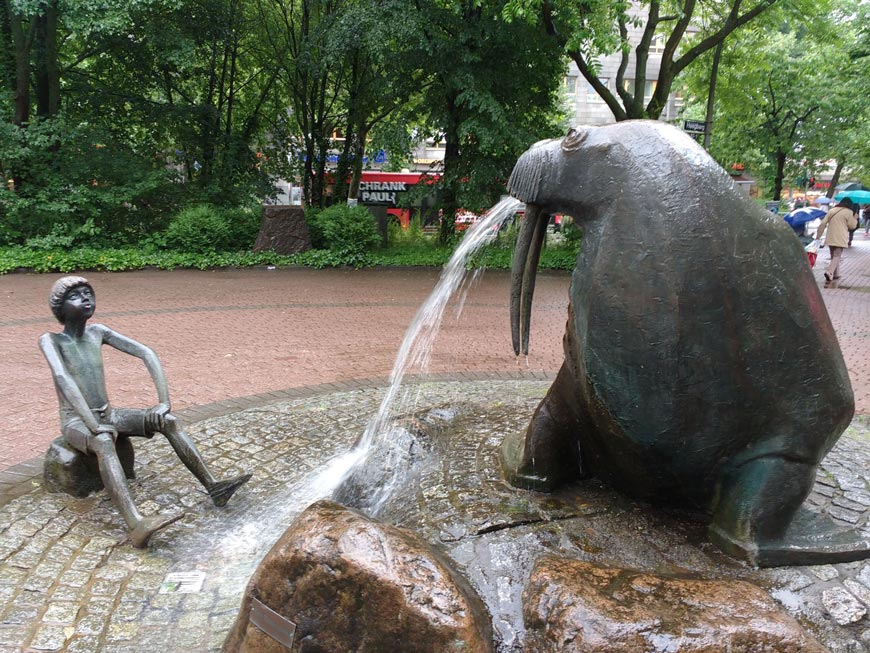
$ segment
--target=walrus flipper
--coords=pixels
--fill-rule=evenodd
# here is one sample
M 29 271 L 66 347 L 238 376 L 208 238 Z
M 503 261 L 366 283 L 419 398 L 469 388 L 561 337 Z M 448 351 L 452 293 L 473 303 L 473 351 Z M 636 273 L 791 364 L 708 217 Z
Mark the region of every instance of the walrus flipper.
M 801 505 L 812 489 L 815 478 L 816 463 L 775 455 L 750 460 L 731 473 L 725 474 L 719 489 L 709 530 L 711 540 L 728 553 L 759 567 L 829 564 L 859 560 L 870 556 L 870 541 L 864 539 L 857 532 L 838 525 L 828 516 L 811 512 Z
M 582 428 L 575 397 L 566 395 L 565 390 L 573 386 L 562 378 L 571 375 L 564 363 L 555 381 L 537 408 L 526 431 L 508 435 L 502 443 L 500 459 L 502 468 L 507 480 L 514 486 L 541 491 L 550 491 L 560 485 L 583 477 L 583 471 L 578 436 Z

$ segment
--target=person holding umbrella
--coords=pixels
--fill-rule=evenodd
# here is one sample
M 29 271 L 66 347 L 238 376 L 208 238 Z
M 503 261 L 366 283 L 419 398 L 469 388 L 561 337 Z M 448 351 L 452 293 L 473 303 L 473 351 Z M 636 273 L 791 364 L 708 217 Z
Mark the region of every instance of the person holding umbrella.
M 850 198 L 843 198 L 835 208 L 829 211 L 819 226 L 816 237 L 820 240 L 827 230 L 826 244 L 829 248 L 831 255 L 830 261 L 824 275 L 826 288 L 831 286 L 840 277 L 839 270 L 843 249 L 849 245 L 849 231 L 857 228 L 857 207 Z

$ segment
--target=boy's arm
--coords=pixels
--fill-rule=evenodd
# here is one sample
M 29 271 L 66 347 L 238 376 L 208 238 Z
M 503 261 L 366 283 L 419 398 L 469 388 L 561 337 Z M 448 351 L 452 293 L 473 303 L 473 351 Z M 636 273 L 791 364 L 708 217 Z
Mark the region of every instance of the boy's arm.
M 39 346 L 49 365 L 55 384 L 63 396 L 91 432 L 96 433 L 100 430 L 100 424 L 95 418 L 76 381 L 68 372 L 57 347 L 50 334 L 46 333 L 39 338 Z
M 123 352 L 141 359 L 144 363 L 151 377 L 156 389 L 161 412 L 165 414 L 170 408 L 170 402 L 168 388 L 162 367 L 156 354 L 152 349 L 103 325 L 99 325 L 102 331 L 103 342 Z

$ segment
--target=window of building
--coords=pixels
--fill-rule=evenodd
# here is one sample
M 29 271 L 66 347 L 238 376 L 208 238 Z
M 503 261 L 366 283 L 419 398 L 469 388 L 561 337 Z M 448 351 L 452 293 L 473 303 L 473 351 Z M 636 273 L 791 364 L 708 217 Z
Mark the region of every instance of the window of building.
M 599 95 L 591 84 L 587 80 L 586 87 L 586 102 L 603 102 L 603 99 Z M 600 77 L 599 79 L 603 85 L 607 88 L 609 88 L 609 78 Z
M 566 94 L 572 96 L 576 95 L 577 77 L 573 76 L 565 76 L 564 79 L 564 86 Z
M 650 44 L 649 53 L 663 53 L 665 45 L 665 40 L 663 36 L 656 34 L 653 38 Z
M 657 84 L 657 80 L 648 80 L 645 82 L 644 97 L 644 103 L 649 103 L 655 90 Z

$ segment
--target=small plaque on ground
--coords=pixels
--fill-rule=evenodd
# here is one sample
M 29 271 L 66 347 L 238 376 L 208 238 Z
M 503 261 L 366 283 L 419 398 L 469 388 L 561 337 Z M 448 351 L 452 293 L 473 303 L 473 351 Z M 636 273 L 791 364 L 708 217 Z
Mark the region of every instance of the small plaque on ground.
M 175 572 L 167 574 L 159 589 L 159 594 L 180 593 L 197 593 L 201 591 L 205 577 L 205 572 L 199 571 L 192 571 L 190 572 Z

